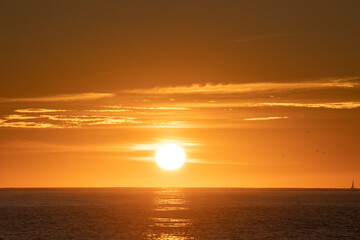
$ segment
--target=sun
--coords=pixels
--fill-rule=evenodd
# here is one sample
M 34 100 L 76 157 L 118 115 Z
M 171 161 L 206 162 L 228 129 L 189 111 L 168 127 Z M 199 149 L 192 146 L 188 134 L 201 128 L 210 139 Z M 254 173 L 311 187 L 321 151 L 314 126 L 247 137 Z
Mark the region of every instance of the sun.
M 159 148 L 158 149 L 156 153 L 156 161 L 159 166 L 164 169 L 168 170 L 172 170 L 180 168 L 185 162 L 186 157 L 185 153 L 182 148 L 175 144 L 168 144 L 164 145 Z

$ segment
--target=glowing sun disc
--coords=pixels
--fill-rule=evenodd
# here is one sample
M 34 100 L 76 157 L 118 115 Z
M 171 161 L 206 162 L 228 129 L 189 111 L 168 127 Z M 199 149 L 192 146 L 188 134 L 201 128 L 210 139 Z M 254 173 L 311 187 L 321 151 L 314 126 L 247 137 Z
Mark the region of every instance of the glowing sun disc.
M 157 150 L 156 155 L 156 161 L 158 165 L 162 168 L 169 170 L 173 170 L 179 168 L 184 164 L 186 156 L 185 153 L 182 148 L 175 144 L 167 144 L 162 146 Z

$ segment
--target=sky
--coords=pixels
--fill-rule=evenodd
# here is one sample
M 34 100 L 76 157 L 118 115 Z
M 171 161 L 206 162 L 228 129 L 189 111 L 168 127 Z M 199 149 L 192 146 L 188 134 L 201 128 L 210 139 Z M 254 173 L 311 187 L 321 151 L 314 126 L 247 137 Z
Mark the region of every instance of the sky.
M 95 1 L 91 0 L 42 0 L 20 1 L 0 1 L 0 27 L 2 31 L 0 41 L 0 187 L 276 187 L 335 188 L 350 187 L 352 180 L 360 183 L 360 43 L 360 2 L 356 0 L 287 1 L 283 0 L 172 0 Z M 155 164 L 155 151 L 165 143 L 175 143 L 183 148 L 187 156 L 185 165 L 178 170 L 166 171 Z

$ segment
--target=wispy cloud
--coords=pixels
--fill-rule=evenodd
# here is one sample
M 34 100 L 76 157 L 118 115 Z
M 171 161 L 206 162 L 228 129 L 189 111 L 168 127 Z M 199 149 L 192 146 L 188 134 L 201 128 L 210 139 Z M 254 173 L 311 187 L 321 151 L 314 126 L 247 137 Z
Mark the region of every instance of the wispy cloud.
M 258 103 L 253 105 L 256 106 L 275 106 L 290 107 L 294 107 L 313 108 L 318 108 L 337 109 L 350 109 L 359 108 L 360 106 L 360 102 L 337 102 L 333 103 Z
M 124 109 L 98 109 L 94 110 L 86 110 L 84 111 L 90 112 L 105 113 L 116 113 L 123 112 L 127 112 L 130 110 Z
M 16 114 L 12 114 L 4 117 L 8 120 L 23 120 L 36 119 L 39 117 L 35 116 L 31 116 Z
M 350 88 L 355 87 L 359 85 L 358 81 L 354 81 L 360 79 L 357 77 L 348 77 L 350 78 L 323 79 L 314 81 L 300 82 L 277 83 L 269 82 L 256 83 L 218 84 L 214 84 L 208 83 L 204 85 L 199 84 L 195 84 L 188 86 L 162 87 L 153 88 L 147 89 L 136 89 L 124 90 L 123 93 L 138 94 L 219 94 L 242 93 L 252 92 L 267 91 L 281 91 L 301 89 L 311 89 L 334 88 Z
M 190 109 L 207 108 L 246 108 L 269 107 L 286 107 L 309 108 L 316 108 L 337 109 L 354 109 L 360 107 L 360 102 L 340 102 L 318 103 L 311 103 L 289 102 L 263 102 L 251 103 L 247 102 L 243 103 L 239 102 L 187 102 L 183 103 L 178 103 L 177 105 L 186 107 Z
M 285 116 L 273 116 L 271 108 L 317 108 L 343 110 L 347 110 L 360 108 L 360 102 L 303 103 L 299 102 L 247 102 L 243 103 L 234 101 L 218 102 L 210 101 L 204 102 L 194 102 L 172 103 L 175 106 L 170 106 L 165 102 L 163 106 L 155 107 L 136 107 L 132 110 L 125 107 L 120 109 L 115 108 L 111 109 L 83 110 L 70 110 L 54 109 L 36 108 L 18 109 L 14 111 L 15 113 L 2 116 L 0 120 L 0 127 L 13 128 L 75 128 L 98 127 L 130 127 L 153 128 L 183 128 L 232 126 L 240 124 L 242 120 L 249 121 L 272 120 L 288 118 L 289 114 L 286 109 L 281 110 Z M 251 117 L 247 111 L 257 111 L 262 107 L 262 112 L 266 111 L 270 116 L 264 117 Z M 156 110 L 155 114 L 148 114 L 150 110 Z M 188 110 L 180 114 L 175 110 Z M 102 110 L 121 110 L 119 111 L 100 111 Z M 228 111 L 224 112 L 224 110 L 234 110 L 239 109 L 238 111 Z M 120 111 L 125 108 L 128 111 Z
M 284 117 L 262 117 L 250 118 L 246 118 L 243 120 L 248 121 L 257 121 L 270 120 L 285 119 L 289 118 L 286 116 L 282 116 Z
M 125 123 L 133 123 L 131 124 L 137 123 L 135 119 L 131 118 L 117 118 L 119 119 L 113 118 L 106 118 L 101 121 L 93 122 L 94 123 L 89 123 L 89 125 L 117 125 Z
M 22 113 L 48 113 L 61 112 L 65 112 L 69 110 L 57 109 L 53 109 L 37 108 L 28 108 L 26 109 L 19 109 L 15 110 L 15 112 Z
M 113 105 L 107 105 L 102 107 L 108 108 L 112 108 L 119 109 L 118 111 L 128 111 L 133 109 L 134 110 L 189 110 L 189 108 L 184 107 L 180 107 L 162 106 L 158 107 L 142 106 L 131 106 Z M 102 110 L 105 111 L 115 111 L 113 110 Z
M 14 122 L 0 121 L 0 127 L 17 128 L 61 128 L 61 126 L 55 125 L 50 123 L 46 123 L 31 121 L 16 121 Z
M 71 101 L 90 100 L 94 100 L 98 99 L 112 97 L 116 95 L 112 93 L 80 93 L 78 94 L 67 94 L 50 96 L 40 97 L 19 98 L 4 98 L 0 100 L 2 102 L 48 102 L 67 101 Z
M 82 115 L 78 114 L 76 115 L 39 115 L 38 118 L 46 118 L 50 120 L 56 121 L 73 122 L 78 123 L 87 122 L 100 121 L 104 120 L 105 117 L 103 116 L 91 115 Z
M 52 112 L 45 114 L 41 114 L 44 112 L 33 112 L 31 111 L 27 113 L 5 115 L 0 121 L 0 127 L 23 128 L 68 128 L 101 127 L 131 127 L 154 128 L 169 128 L 190 127 L 188 123 L 178 120 L 160 118 L 151 116 L 142 117 L 142 113 L 135 112 L 126 115 L 124 114 L 118 115 L 118 112 L 106 112 L 103 114 L 84 114 L 80 111 L 75 112 L 73 111 L 69 114 L 57 114 L 56 112 Z M 85 113 L 88 110 L 84 110 Z
M 38 100 L 45 103 L 28 103 L 4 104 L 6 111 L 0 117 L 0 127 L 11 128 L 114 128 L 120 127 L 125 128 L 131 127 L 142 128 L 171 128 L 236 127 L 247 124 L 243 121 L 254 121 L 284 119 L 288 117 L 293 119 L 291 108 L 304 108 L 298 110 L 306 113 L 306 108 L 338 109 L 348 110 L 360 108 L 360 104 L 357 95 L 359 91 L 360 79 L 356 77 L 348 77 L 346 78 L 325 78 L 318 80 L 299 82 L 275 83 L 251 83 L 194 85 L 173 87 L 161 87 L 146 89 L 136 89 L 124 90 L 122 94 L 100 93 L 62 95 L 42 98 L 21 98 L 26 101 Z M 93 101 L 76 103 L 60 102 L 50 102 L 56 101 L 89 100 L 111 96 L 115 98 L 96 101 L 96 107 Z M 175 100 L 171 94 L 178 94 Z M 316 90 L 320 90 L 321 94 L 317 94 Z M 305 91 L 292 91 L 298 89 Z M 350 99 L 354 101 L 345 101 Z

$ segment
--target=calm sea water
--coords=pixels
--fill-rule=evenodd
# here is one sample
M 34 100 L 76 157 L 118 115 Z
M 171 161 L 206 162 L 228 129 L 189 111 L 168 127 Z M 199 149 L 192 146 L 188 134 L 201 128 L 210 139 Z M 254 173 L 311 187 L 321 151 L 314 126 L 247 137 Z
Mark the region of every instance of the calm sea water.
M 142 189 L 122 189 L 0 189 L 0 239 L 5 240 L 93 240 L 160 239 L 166 240 L 209 239 L 360 239 L 360 191 L 340 190 L 260 189 Z

